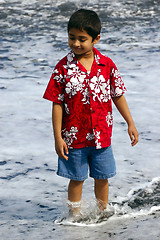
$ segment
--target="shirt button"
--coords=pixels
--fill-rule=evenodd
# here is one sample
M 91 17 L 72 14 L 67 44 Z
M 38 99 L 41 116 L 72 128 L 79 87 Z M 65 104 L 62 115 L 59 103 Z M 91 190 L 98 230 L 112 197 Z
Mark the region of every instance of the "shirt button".
M 95 113 L 94 109 L 92 112 L 93 113 Z
M 93 128 L 96 130 L 96 127 Z
M 91 96 L 93 96 L 93 93 L 91 93 Z

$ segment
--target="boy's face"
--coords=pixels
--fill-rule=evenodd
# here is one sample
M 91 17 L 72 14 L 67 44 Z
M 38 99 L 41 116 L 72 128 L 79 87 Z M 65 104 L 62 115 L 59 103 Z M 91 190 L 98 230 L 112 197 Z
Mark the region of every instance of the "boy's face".
M 79 29 L 73 28 L 69 30 L 68 36 L 68 40 L 69 46 L 73 51 L 75 54 L 76 55 L 87 55 L 91 53 L 92 53 L 93 49 L 93 45 L 97 43 L 99 41 L 100 37 L 100 35 L 96 36 L 98 37 L 93 41 L 92 42 L 92 37 L 84 30 L 80 31 Z

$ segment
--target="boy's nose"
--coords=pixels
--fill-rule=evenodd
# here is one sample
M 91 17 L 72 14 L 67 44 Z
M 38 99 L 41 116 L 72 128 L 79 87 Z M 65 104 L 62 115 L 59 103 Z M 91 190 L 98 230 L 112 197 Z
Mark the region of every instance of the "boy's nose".
M 79 47 L 80 46 L 80 42 L 77 40 L 75 40 L 73 44 L 74 47 Z

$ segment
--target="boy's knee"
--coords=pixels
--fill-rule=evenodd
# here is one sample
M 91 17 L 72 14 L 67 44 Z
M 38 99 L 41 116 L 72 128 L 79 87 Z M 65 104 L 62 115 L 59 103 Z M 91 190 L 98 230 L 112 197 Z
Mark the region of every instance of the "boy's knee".
M 83 185 L 84 181 L 82 181 L 70 180 L 70 184 L 77 186 L 82 185 Z
M 108 179 L 95 179 L 95 184 L 103 185 L 108 184 Z

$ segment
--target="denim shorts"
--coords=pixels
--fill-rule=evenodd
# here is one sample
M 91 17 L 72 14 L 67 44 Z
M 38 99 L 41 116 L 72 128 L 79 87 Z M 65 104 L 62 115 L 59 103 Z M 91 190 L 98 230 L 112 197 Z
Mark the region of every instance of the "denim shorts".
M 88 178 L 88 170 L 89 172 L 89 176 L 95 179 L 107 179 L 116 175 L 116 169 L 115 160 L 113 155 L 112 148 L 111 146 L 108 147 L 100 149 L 96 149 L 95 147 L 88 147 L 76 149 L 69 149 L 68 160 L 59 157 L 58 160 L 58 168 L 57 175 L 78 181 L 82 181 Z

